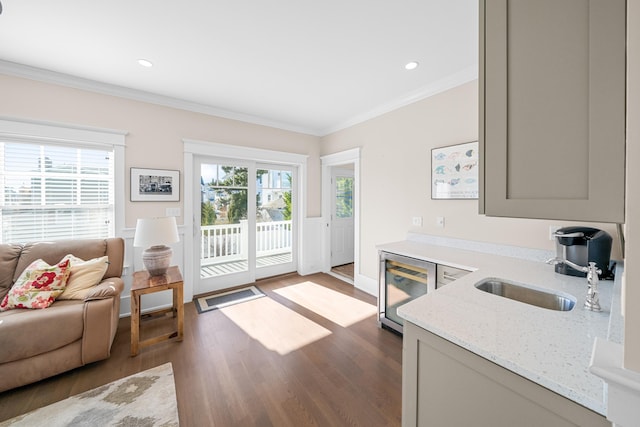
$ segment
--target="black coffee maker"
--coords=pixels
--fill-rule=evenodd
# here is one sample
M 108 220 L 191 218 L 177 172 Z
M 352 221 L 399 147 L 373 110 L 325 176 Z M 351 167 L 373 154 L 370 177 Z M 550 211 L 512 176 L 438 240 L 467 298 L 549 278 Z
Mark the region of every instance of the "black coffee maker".
M 602 230 L 588 227 L 579 227 L 573 226 L 558 229 L 555 233 L 556 240 L 557 258 L 564 259 L 570 261 L 580 266 L 588 266 L 588 262 L 595 262 L 597 267 L 602 271 L 600 278 L 609 277 L 611 273 L 609 267 L 612 244 L 612 238 L 609 234 Z M 567 275 L 582 277 L 586 277 L 587 273 L 575 269 L 564 263 L 559 263 L 555 265 L 555 272 Z

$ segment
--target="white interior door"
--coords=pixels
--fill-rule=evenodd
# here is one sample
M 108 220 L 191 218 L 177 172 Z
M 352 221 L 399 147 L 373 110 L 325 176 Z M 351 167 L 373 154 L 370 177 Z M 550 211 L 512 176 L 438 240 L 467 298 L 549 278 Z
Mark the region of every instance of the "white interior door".
M 350 263 L 354 262 L 354 208 L 353 204 L 354 174 L 353 170 L 334 167 L 332 170 L 332 199 L 331 222 L 331 267 Z

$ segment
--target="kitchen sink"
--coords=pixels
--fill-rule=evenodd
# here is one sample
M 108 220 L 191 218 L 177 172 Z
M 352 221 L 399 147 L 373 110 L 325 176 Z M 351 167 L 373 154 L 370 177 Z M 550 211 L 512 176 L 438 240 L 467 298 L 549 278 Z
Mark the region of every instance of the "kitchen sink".
M 562 311 L 570 311 L 574 306 L 576 302 L 575 298 L 567 295 L 562 295 L 548 291 L 544 291 L 532 288 L 500 279 L 490 278 L 477 283 L 475 287 L 482 291 L 528 304 L 547 309 Z

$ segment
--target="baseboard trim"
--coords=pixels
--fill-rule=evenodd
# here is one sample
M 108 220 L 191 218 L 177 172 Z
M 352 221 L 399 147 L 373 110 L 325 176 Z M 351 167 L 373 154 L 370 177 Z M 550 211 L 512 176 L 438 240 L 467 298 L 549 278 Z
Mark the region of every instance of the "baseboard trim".
M 355 274 L 355 286 L 356 288 L 365 292 L 377 298 L 378 296 L 378 281 L 370 278 L 361 274 Z

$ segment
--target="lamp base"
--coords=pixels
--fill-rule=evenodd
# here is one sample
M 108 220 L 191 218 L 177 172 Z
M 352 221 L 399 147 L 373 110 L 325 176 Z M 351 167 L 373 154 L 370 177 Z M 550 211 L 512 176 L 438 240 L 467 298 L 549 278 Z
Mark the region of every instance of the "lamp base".
M 142 256 L 144 265 L 150 276 L 159 276 L 165 274 L 170 265 L 172 254 L 172 250 L 169 246 L 162 245 L 153 246 L 143 251 Z

